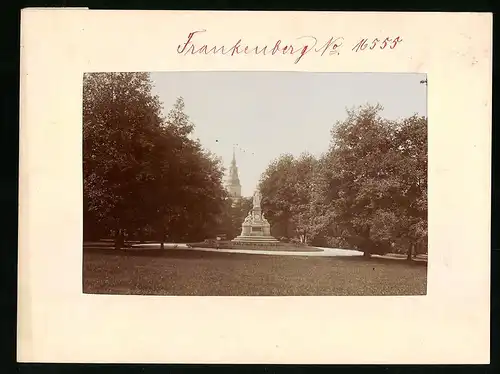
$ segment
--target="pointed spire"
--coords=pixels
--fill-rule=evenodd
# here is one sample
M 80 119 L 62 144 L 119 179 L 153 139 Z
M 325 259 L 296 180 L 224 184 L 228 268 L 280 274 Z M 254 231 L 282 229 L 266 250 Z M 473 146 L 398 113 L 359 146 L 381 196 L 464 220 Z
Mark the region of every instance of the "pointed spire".
M 233 156 L 231 164 L 230 173 L 230 178 L 232 179 L 232 183 L 237 184 L 239 184 L 238 170 L 236 162 L 234 146 L 233 149 Z
M 231 164 L 227 181 L 227 189 L 229 190 L 230 194 L 233 198 L 237 198 L 237 199 L 241 197 L 241 186 L 238 174 L 238 168 L 236 164 L 235 152 L 235 148 L 233 145 L 233 156 Z

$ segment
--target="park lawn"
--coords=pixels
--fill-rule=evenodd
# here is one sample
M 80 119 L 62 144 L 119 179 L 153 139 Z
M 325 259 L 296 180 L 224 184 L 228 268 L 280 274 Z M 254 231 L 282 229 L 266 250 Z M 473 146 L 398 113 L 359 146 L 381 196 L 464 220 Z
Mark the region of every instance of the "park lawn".
M 278 256 L 208 252 L 189 250 L 143 251 L 135 251 L 117 253 L 113 250 L 84 250 L 83 275 L 83 293 L 111 294 L 160 295 L 251 296 L 377 295 L 426 295 L 427 271 L 426 263 L 419 262 L 411 264 L 401 260 L 355 257 L 318 257 Z

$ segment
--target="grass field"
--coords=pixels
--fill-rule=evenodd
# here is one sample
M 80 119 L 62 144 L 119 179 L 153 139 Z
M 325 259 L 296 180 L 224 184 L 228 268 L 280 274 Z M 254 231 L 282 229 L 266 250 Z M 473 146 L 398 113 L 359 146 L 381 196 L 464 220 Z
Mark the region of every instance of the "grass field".
M 116 253 L 112 250 L 86 249 L 84 253 L 83 276 L 83 289 L 84 293 L 109 294 L 165 295 L 244 296 L 372 295 L 421 295 L 426 294 L 427 267 L 425 262 L 408 263 L 400 260 L 354 257 L 318 257 L 274 256 L 178 250 L 133 252 Z

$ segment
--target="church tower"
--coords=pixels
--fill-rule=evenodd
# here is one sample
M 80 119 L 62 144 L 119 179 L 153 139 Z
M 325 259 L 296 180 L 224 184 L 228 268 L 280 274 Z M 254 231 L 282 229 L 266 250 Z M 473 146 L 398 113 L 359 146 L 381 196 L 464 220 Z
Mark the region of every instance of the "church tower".
M 241 186 L 238 174 L 238 169 L 236 163 L 234 148 L 233 149 L 233 156 L 226 184 L 226 187 L 231 198 L 232 198 L 233 202 L 237 202 L 241 197 Z

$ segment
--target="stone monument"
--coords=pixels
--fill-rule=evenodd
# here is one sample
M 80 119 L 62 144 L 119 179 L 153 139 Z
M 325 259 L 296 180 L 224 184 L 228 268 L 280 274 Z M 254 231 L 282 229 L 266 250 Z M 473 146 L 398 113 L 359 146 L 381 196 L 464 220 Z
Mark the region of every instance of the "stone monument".
M 261 202 L 262 197 L 258 189 L 254 194 L 253 199 L 253 206 L 244 220 L 242 224 L 242 230 L 239 236 L 232 240 L 233 243 L 248 244 L 269 244 L 273 243 L 276 244 L 280 242 L 272 236 L 270 230 L 270 225 L 262 213 Z

